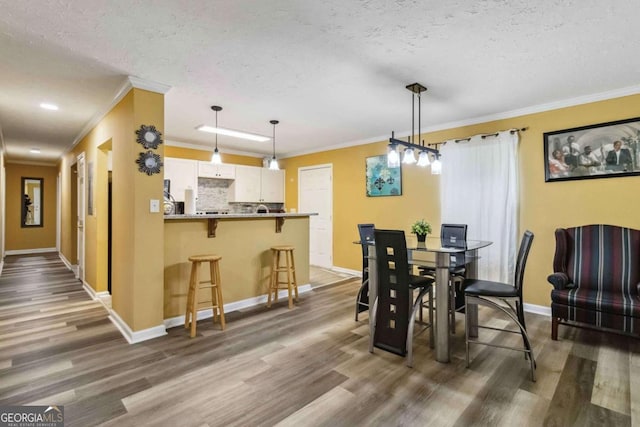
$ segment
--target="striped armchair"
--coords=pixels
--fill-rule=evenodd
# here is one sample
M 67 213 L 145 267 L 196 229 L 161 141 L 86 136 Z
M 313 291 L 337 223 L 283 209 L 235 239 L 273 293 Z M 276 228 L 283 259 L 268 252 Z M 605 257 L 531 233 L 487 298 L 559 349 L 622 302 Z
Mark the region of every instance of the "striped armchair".
M 558 324 L 579 323 L 636 334 L 640 333 L 640 231 L 611 225 L 588 225 L 564 229 L 560 228 L 555 231 L 556 249 L 553 265 L 554 273 L 547 278 L 554 288 L 551 293 L 552 329 L 552 339 L 557 340 Z

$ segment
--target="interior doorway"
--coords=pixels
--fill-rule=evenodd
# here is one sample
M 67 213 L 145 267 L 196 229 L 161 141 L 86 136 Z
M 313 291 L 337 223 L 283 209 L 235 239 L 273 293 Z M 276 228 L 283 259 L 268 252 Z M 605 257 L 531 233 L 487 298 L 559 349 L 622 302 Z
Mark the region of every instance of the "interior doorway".
M 78 264 L 77 278 L 81 280 L 84 284 L 85 278 L 85 240 L 84 236 L 85 214 L 86 211 L 85 206 L 85 154 L 83 153 L 77 157 L 77 266 Z
M 298 168 L 298 212 L 315 212 L 319 215 L 309 216 L 310 228 L 310 264 L 327 268 L 333 268 L 332 253 L 332 235 L 333 231 L 332 220 L 333 191 L 332 186 L 332 164 L 325 164 Z

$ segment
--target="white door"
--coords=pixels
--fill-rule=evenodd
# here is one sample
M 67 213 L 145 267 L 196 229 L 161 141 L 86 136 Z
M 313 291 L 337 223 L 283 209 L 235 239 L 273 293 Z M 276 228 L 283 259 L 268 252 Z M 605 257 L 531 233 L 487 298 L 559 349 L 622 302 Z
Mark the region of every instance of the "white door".
M 78 269 L 78 273 L 77 277 L 84 282 L 85 276 L 85 242 L 84 235 L 85 213 L 85 159 L 84 152 L 78 156 L 77 165 L 77 210 L 77 247 Z
M 310 167 L 298 168 L 299 180 L 298 211 L 306 213 L 319 213 L 315 216 L 310 216 L 310 264 L 322 267 L 329 268 L 333 267 L 332 253 L 332 165 L 319 165 Z

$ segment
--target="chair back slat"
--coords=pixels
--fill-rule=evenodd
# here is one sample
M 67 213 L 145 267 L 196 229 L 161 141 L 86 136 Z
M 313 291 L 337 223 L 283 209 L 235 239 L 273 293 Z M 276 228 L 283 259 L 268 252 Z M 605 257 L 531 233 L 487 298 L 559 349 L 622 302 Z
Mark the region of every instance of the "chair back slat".
M 515 273 L 514 284 L 521 297 L 522 291 L 524 274 L 526 263 L 528 256 L 534 237 L 533 233 L 527 229 L 523 235 L 520 245 L 517 257 Z
M 406 344 L 408 324 L 410 313 L 411 295 L 409 285 L 409 274 L 407 248 L 404 230 L 380 230 L 376 229 L 374 233 L 376 252 L 376 261 L 378 284 L 378 299 L 374 345 L 384 349 L 404 356 L 406 352 Z
M 363 264 L 362 267 L 363 281 L 368 280 L 368 273 L 367 269 L 368 265 L 368 254 L 369 246 L 366 242 L 372 242 L 374 239 L 374 234 L 375 224 L 358 224 L 358 228 L 361 245 L 362 253 L 362 260 Z
M 442 246 L 457 247 L 465 247 L 467 238 L 467 224 L 442 224 L 440 233 Z

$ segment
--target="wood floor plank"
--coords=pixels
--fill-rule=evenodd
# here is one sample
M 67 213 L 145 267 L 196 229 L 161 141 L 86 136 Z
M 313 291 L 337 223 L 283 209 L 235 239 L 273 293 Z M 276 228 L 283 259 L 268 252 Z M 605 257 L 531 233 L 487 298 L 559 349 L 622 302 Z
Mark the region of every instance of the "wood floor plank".
M 626 415 L 630 415 L 630 365 L 628 348 L 616 348 L 610 345 L 600 347 L 598 362 L 596 369 L 592 394 L 591 403 Z
M 407 368 L 404 358 L 378 349 L 372 354 L 368 352 L 368 314 L 363 312 L 358 323 L 353 320 L 356 296 L 361 279 L 344 280 L 329 272 L 316 273 L 313 291 L 301 295 L 295 307 L 289 311 L 285 300 L 268 309 L 263 305 L 228 313 L 225 332 L 208 320 L 199 322 L 197 338 L 190 339 L 184 327 L 171 328 L 166 336 L 129 346 L 108 318 L 108 311 L 99 303 L 91 300 L 79 282 L 54 253 L 34 256 L 8 256 L 0 280 L 0 405 L 64 404 L 67 426 L 239 426 L 268 425 L 357 426 L 546 425 L 550 426 L 599 425 L 638 425 L 640 408 L 640 346 L 636 339 L 561 326 L 559 341 L 549 340 L 550 318 L 527 313 L 527 325 L 538 360 L 537 383 L 529 381 L 529 366 L 520 353 L 484 346 L 471 346 L 471 368 L 465 367 L 464 316 L 457 314 L 458 333 L 451 338 L 451 363 L 437 363 L 426 333 L 414 339 L 414 368 Z M 501 344 L 520 345 L 520 336 L 489 331 L 483 338 Z M 490 310 L 480 308 L 480 322 L 499 327 L 507 323 Z M 628 387 L 621 386 L 626 372 Z

